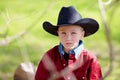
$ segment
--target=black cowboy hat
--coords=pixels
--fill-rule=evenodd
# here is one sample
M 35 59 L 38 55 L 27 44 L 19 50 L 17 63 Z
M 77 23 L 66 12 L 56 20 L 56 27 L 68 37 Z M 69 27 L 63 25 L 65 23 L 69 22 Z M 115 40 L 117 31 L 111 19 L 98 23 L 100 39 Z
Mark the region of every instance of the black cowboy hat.
M 77 12 L 73 6 L 68 6 L 70 7 L 62 7 L 62 8 L 59 14 L 58 19 L 57 25 L 52 25 L 50 22 L 46 21 L 43 23 L 43 26 L 44 30 L 51 34 L 58 36 L 58 33 L 57 32 L 59 27 L 67 25 L 78 25 L 84 29 L 85 33 L 84 37 L 94 34 L 99 29 L 99 25 L 97 21 L 93 19 L 89 18 L 82 18 L 82 16 Z

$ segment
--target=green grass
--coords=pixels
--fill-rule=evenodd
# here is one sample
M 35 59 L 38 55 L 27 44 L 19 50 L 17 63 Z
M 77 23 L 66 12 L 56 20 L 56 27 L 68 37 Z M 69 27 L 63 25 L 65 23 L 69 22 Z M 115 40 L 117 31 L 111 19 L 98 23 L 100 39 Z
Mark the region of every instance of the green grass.
M 13 77 L 15 70 L 20 63 L 26 61 L 30 61 L 36 66 L 46 51 L 52 47 L 56 45 L 58 45 L 59 41 L 58 38 L 45 32 L 42 27 L 42 23 L 47 20 L 56 25 L 57 21 L 57 17 L 59 10 L 62 6 L 74 5 L 83 16 L 84 17 L 91 17 L 97 20 L 100 24 L 100 28 L 98 32 L 90 37 L 87 37 L 82 40 L 84 40 L 84 44 L 86 48 L 92 51 L 97 55 L 101 65 L 102 70 L 104 75 L 108 69 L 109 65 L 108 44 L 107 46 L 106 38 L 103 25 L 101 19 L 100 13 L 99 12 L 98 5 L 96 0 L 90 1 L 92 0 L 82 0 L 84 1 L 76 0 L 77 1 L 71 0 L 43 0 L 45 1 L 37 0 L 27 0 L 23 1 L 19 0 L 1 0 L 0 3 L 0 34 L 4 34 L 7 29 L 8 26 L 9 28 L 8 35 L 9 37 L 13 36 L 26 29 L 31 26 L 31 28 L 24 36 L 10 44 L 5 46 L 0 46 L 0 80 L 13 80 Z M 118 7 L 116 11 L 114 17 L 113 15 L 110 28 L 111 32 L 111 37 L 115 52 L 115 56 L 114 67 L 113 72 L 104 80 L 119 80 L 120 70 L 120 62 L 119 64 L 120 58 L 119 60 L 120 53 L 119 55 L 120 49 L 120 39 L 119 34 L 120 36 L 119 25 L 119 17 L 120 7 Z M 10 23 L 7 27 L 6 25 L 6 20 L 7 22 L 10 18 Z M 107 16 L 110 17 L 110 11 Z M 0 37 L 0 41 L 4 39 Z M 47 6 L 50 5 L 49 7 Z

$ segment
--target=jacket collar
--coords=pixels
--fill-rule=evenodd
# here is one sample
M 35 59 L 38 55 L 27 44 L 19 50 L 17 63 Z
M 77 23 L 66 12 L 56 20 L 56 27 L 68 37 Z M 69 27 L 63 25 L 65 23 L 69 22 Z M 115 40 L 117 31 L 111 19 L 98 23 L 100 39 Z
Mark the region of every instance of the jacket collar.
M 84 48 L 84 46 L 82 40 L 80 40 L 79 45 L 74 49 L 69 52 L 71 54 L 75 54 L 75 58 L 77 59 L 81 53 Z M 59 52 L 61 56 L 65 54 L 65 53 L 63 49 L 62 43 L 60 43 L 58 47 L 59 48 Z

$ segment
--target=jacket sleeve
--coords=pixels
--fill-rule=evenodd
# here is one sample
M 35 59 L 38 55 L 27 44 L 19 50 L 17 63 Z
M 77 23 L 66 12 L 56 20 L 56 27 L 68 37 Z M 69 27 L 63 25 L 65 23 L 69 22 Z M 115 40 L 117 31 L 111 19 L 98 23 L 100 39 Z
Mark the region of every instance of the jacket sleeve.
M 87 73 L 88 79 L 89 80 L 104 80 L 102 78 L 102 74 L 101 70 L 100 65 L 97 60 L 96 58 L 95 58 L 91 60 L 91 64 L 88 70 L 88 75 Z
M 35 76 L 35 80 L 48 80 L 49 76 L 49 72 L 45 67 L 43 61 L 41 60 L 37 68 Z

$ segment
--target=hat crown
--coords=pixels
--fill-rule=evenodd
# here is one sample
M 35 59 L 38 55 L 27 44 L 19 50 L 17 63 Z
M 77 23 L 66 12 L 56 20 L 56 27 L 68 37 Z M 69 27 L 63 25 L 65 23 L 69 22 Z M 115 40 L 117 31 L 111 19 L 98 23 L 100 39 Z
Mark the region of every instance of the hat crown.
M 60 12 L 58 17 L 58 21 L 57 25 L 59 26 L 60 25 L 65 25 L 72 24 L 76 22 L 81 19 L 82 19 L 82 16 L 77 12 L 73 6 L 69 6 L 71 7 L 62 7 L 61 11 Z

